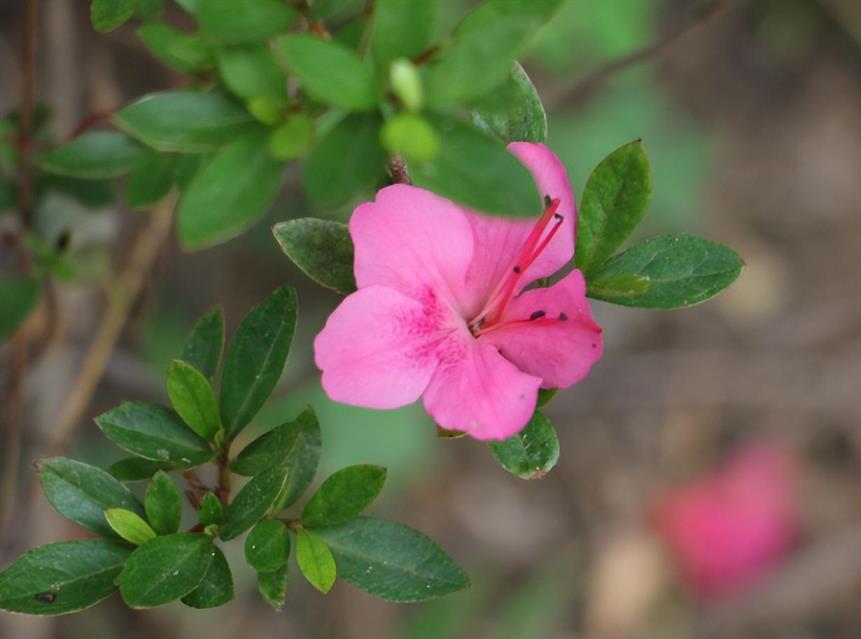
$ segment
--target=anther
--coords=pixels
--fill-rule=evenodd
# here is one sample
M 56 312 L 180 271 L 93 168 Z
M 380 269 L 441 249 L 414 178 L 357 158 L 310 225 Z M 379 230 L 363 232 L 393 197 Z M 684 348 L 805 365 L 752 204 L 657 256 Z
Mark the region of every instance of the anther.
M 545 209 L 550 207 L 550 206 L 552 202 L 552 198 L 548 194 L 544 194 L 544 203 Z
M 546 312 L 542 310 L 537 310 L 530 315 L 530 320 L 535 320 L 544 317 L 546 314 Z

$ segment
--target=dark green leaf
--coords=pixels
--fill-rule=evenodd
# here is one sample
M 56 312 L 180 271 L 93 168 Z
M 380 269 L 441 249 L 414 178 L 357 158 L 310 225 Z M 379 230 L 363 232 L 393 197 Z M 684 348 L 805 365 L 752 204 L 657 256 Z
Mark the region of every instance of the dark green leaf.
M 651 193 L 651 179 L 648 159 L 640 141 L 636 141 L 619 148 L 602 161 L 589 177 L 582 197 L 578 220 L 575 257 L 577 267 L 588 275 L 602 266 L 613 253 L 630 235 L 645 215 Z
M 211 563 L 203 579 L 194 591 L 182 598 L 182 602 L 191 607 L 201 609 L 219 607 L 231 601 L 234 597 L 234 588 L 231 570 L 224 554 L 218 546 L 213 546 L 214 552 Z
M 113 119 L 117 126 L 154 149 L 167 152 L 198 153 L 210 151 L 233 141 L 239 136 L 257 127 L 252 117 L 242 106 L 223 94 L 191 91 L 168 91 L 148 95 L 117 112 Z
M 301 528 L 297 531 L 296 546 L 296 560 L 301 572 L 309 582 L 322 593 L 327 593 L 334 584 L 336 577 L 336 567 L 334 558 L 325 541 L 316 535 Z
M 153 461 L 136 457 L 132 457 L 117 461 L 108 468 L 108 473 L 118 480 L 123 482 L 144 480 L 149 479 L 159 470 L 170 470 L 174 467 L 171 463 Z
M 40 460 L 37 464 L 37 473 L 48 501 L 60 514 L 87 529 L 105 536 L 113 536 L 113 531 L 105 519 L 105 510 L 109 508 L 123 508 L 141 515 L 145 512 L 140 503 L 126 487 L 108 473 L 96 467 L 73 460 L 59 457 Z
M 310 17 L 317 19 L 330 18 L 339 17 L 351 13 L 355 13 L 361 10 L 366 0 L 314 0 L 311 8 Z
M 120 26 L 133 16 L 136 8 L 137 0 L 92 0 L 91 9 L 91 22 L 96 31 L 103 32 L 110 31 Z
M 216 308 L 200 317 L 193 329 L 186 342 L 180 359 L 189 364 L 209 378 L 214 376 L 220 360 L 224 341 L 224 318 L 221 308 Z
M 272 505 L 285 484 L 287 473 L 283 468 L 274 468 L 252 478 L 240 491 L 227 508 L 225 520 L 219 531 L 220 537 L 225 540 L 233 539 L 252 526 L 265 515 Z
M 377 99 L 373 75 L 367 67 L 354 52 L 337 42 L 324 40 L 310 35 L 299 34 L 278 37 L 273 43 L 273 49 L 277 58 L 299 79 L 305 92 L 311 97 L 322 102 L 351 111 L 367 111 L 375 108 Z
M 41 287 L 40 282 L 34 278 L 27 277 L 14 279 L 0 280 L 0 339 L 9 337 L 16 331 L 18 327 L 36 307 L 40 299 Z
M 162 471 L 156 472 L 147 488 L 145 496 L 145 511 L 150 524 L 157 534 L 164 535 L 175 533 L 179 529 L 182 513 L 182 499 L 179 491 L 169 475 Z
M 104 515 L 106 520 L 115 533 L 125 540 L 135 545 L 140 545 L 156 537 L 156 533 L 143 518 L 131 511 L 120 508 L 110 508 L 105 511 Z
M 215 525 L 219 525 L 224 521 L 225 513 L 224 507 L 222 503 L 214 493 L 208 492 L 202 499 L 197 513 L 199 523 L 204 526 Z
M 547 118 L 538 92 L 521 66 L 515 62 L 510 77 L 494 94 L 477 105 L 472 114 L 472 121 L 476 126 L 496 135 L 505 142 L 519 141 L 538 142 L 545 143 L 547 136 Z
M 211 38 L 222 43 L 233 44 L 255 44 L 287 29 L 295 18 L 296 12 L 285 3 L 278 0 L 197 0 L 195 14 L 203 31 Z
M 250 311 L 243 320 L 230 345 L 225 360 L 221 390 L 221 411 L 223 424 L 228 437 L 232 438 L 250 422 L 268 398 L 281 375 L 291 344 L 297 316 L 296 292 L 290 287 L 281 287 Z
M 212 49 L 201 36 L 182 33 L 165 24 L 149 24 L 141 27 L 137 30 L 137 34 L 151 52 L 168 66 L 180 72 L 189 74 L 202 72 L 213 67 L 215 63 Z
M 414 58 L 423 52 L 428 45 L 432 36 L 438 0 L 377 0 L 373 15 L 372 39 L 371 43 L 374 57 L 378 65 L 383 68 L 395 58 Z
M 286 564 L 282 568 L 271 572 L 258 573 L 258 590 L 265 601 L 276 610 L 280 610 L 284 603 L 285 599 L 288 574 L 288 568 Z
M 99 416 L 95 420 L 100 429 L 121 448 L 146 459 L 162 462 L 170 462 L 186 467 L 198 465 L 210 460 L 214 455 L 207 442 L 189 430 L 176 414 L 163 406 L 141 402 L 127 402 Z
M 261 572 L 270 572 L 278 570 L 286 564 L 289 556 L 290 548 L 290 535 L 284 523 L 278 520 L 266 519 L 257 523 L 251 531 L 246 539 L 244 548 L 246 560 L 251 567 Z
M 503 468 L 523 479 L 539 479 L 545 475 L 556 465 L 559 454 L 559 444 L 553 424 L 540 412 L 536 411 L 527 425 L 517 434 L 502 441 L 489 443 L 491 452 Z
M 139 159 L 145 155 L 146 149 L 122 133 L 110 131 L 92 131 L 83 134 L 69 142 L 52 150 L 38 154 L 35 158 L 36 165 L 48 172 L 83 178 L 108 178 L 120 176 L 128 173 Z
M 357 587 L 385 600 L 402 602 L 423 601 L 469 587 L 469 578 L 438 545 L 425 535 L 403 525 L 377 519 L 360 517 L 337 527 L 317 529 L 316 533 L 325 540 L 335 559 L 339 576 Z
M 143 20 L 154 20 L 161 16 L 164 11 L 164 0 L 137 0 L 135 16 Z
M 238 47 L 221 49 L 218 54 L 218 64 L 221 75 L 228 88 L 237 95 L 246 99 L 258 97 L 265 97 L 277 103 L 284 102 L 287 97 L 287 83 L 284 75 L 274 58 L 271 49 L 261 45 L 254 47 Z
M 218 413 L 218 405 L 215 393 L 208 379 L 194 367 L 180 360 L 173 360 L 169 366 L 167 380 L 167 390 L 173 407 L 189 428 L 208 441 L 212 441 L 220 428 L 220 421 Z
M 310 528 L 338 525 L 356 517 L 376 498 L 383 486 L 386 476 L 386 469 L 380 466 L 368 465 L 355 465 L 339 470 L 326 479 L 305 507 L 301 516 L 303 525 Z
M 133 166 L 127 184 L 126 193 L 129 207 L 135 209 L 147 209 L 152 207 L 168 194 L 174 182 L 175 160 L 177 156 L 167 154 L 147 153 L 138 159 Z
M 336 221 L 313 218 L 299 218 L 276 224 L 273 228 L 274 235 L 284 253 L 305 273 L 316 282 L 337 292 L 346 294 L 357 290 L 353 272 L 354 247 L 346 224 Z
M 69 176 L 46 173 L 42 173 L 37 180 L 37 190 L 44 191 L 55 191 L 70 196 L 86 208 L 91 209 L 102 209 L 112 205 L 117 201 L 116 182 L 112 179 L 98 179 L 76 178 Z
M 590 297 L 626 306 L 662 309 L 668 309 L 689 307 L 709 299 L 729 286 L 740 274 L 744 264 L 740 257 L 732 250 L 722 245 L 703 239 L 682 234 L 661 236 L 635 246 L 613 257 L 590 278 L 587 293 Z M 634 276 L 648 279 L 649 287 L 639 293 L 631 293 L 630 284 Z M 620 282 L 629 282 L 620 291 L 610 288 Z
M 176 159 L 176 163 L 174 175 L 176 184 L 181 193 L 185 192 L 192 181 L 211 157 L 210 155 L 200 154 L 182 154 Z
M 115 580 L 131 551 L 127 545 L 118 541 L 100 540 L 79 540 L 46 545 L 28 551 L 0 574 L 0 609 L 20 613 L 44 615 L 56 615 L 80 611 L 97 603 L 116 590 Z
M 128 559 L 119 577 L 120 591 L 125 603 L 134 608 L 144 608 L 162 605 L 180 598 L 195 590 L 205 577 L 216 552 L 211 539 L 203 534 L 180 533 L 155 538 L 137 548 Z

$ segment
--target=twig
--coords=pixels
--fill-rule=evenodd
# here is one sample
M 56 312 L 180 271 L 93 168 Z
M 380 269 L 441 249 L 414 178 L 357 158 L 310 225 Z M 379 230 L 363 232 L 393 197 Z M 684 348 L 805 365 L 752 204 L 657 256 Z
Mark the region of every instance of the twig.
M 29 225 L 33 207 L 32 170 L 31 160 L 36 82 L 38 35 L 39 0 L 27 0 L 26 7 L 22 61 L 18 131 L 19 154 L 18 163 L 18 201 L 21 217 L 25 227 Z
M 398 156 L 391 156 L 388 165 L 388 170 L 394 183 L 407 184 L 412 184 L 407 165 L 406 164 L 403 159 Z

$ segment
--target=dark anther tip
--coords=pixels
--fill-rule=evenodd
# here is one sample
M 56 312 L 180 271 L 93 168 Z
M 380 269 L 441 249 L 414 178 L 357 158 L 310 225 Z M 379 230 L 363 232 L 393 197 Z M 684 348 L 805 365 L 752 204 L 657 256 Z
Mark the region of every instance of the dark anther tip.
M 559 320 L 564 321 L 568 320 L 569 319 L 567 314 L 563 312 L 564 313 L 560 313 L 559 318 Z
M 533 312 L 530 316 L 530 320 L 535 320 L 544 317 L 546 314 L 546 312 L 542 310 L 538 310 Z

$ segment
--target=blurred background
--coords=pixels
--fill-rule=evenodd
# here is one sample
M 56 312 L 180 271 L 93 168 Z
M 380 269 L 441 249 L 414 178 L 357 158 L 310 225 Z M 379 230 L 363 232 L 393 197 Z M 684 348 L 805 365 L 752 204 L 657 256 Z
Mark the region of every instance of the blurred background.
M 605 329 L 605 354 L 586 381 L 558 395 L 546 410 L 559 432 L 562 451 L 558 466 L 541 481 L 524 482 L 500 469 L 480 441 L 439 439 L 420 407 L 381 413 L 335 405 L 323 395 L 312 359 L 311 340 L 339 298 L 309 281 L 282 255 L 269 230 L 274 221 L 308 215 L 346 219 L 350 210 L 315 210 L 305 201 L 293 170 L 270 217 L 241 238 L 199 254 L 181 254 L 173 237 L 162 249 L 72 444 L 70 455 L 104 467 L 121 456 L 89 419 L 126 398 L 165 400 L 164 373 L 198 315 L 218 303 L 224 307 L 230 332 L 250 307 L 283 282 L 297 287 L 302 305 L 297 336 L 276 396 L 253 426 L 256 433 L 294 417 L 307 402 L 315 406 L 323 429 L 323 474 L 353 462 L 387 465 L 390 479 L 373 512 L 418 528 L 440 542 L 471 575 L 473 588 L 429 604 L 401 605 L 380 602 L 342 582 L 323 598 L 293 572 L 284 609 L 276 614 L 257 597 L 254 576 L 241 562 L 241 543 L 227 547 L 236 578 L 237 600 L 218 610 L 196 611 L 177 604 L 150 611 L 129 611 L 116 596 L 81 614 L 53 619 L 0 614 L 0 638 L 17 639 L 98 637 L 356 639 L 771 638 L 826 639 L 861 636 L 861 267 L 861 6 L 857 0 L 753 0 L 710 4 L 706 13 L 689 0 L 568 0 L 523 59 L 548 108 L 551 147 L 564 159 L 577 193 L 598 161 L 623 143 L 642 137 L 652 161 L 655 195 L 641 235 L 680 231 L 702 234 L 737 249 L 748 264 L 740 280 L 718 299 L 689 310 L 665 313 L 593 303 L 594 314 Z M 712 476 L 756 441 L 784 452 L 793 468 L 792 481 L 776 480 L 793 502 L 785 549 L 715 596 L 698 590 L 684 569 L 685 557 L 654 516 L 668 492 Z M 69 256 L 86 280 L 58 286 L 59 327 L 33 364 L 26 384 L 24 458 L 29 461 L 44 453 L 103 308 L 105 276 L 124 259 L 147 214 L 119 210 L 84 211 L 73 199 L 56 198 L 37 217 L 45 238 L 68 234 Z M 85 0 L 42 0 L 38 95 L 54 111 L 53 132 L 63 138 L 91 114 L 113 109 L 146 92 L 176 86 L 181 79 L 151 57 L 127 26 L 104 36 L 92 32 Z M 32 500 L 30 516 L 16 519 L 2 542 L 4 567 L 27 546 L 81 536 L 81 530 L 51 511 L 25 465 L 18 489 L 19 505 Z M 0 112 L 15 108 L 24 2 L 0 2 Z M 439 33 L 449 30 L 472 3 L 443 0 Z M 633 66 L 613 62 L 657 43 Z M 726 503 L 719 488 L 707 492 L 716 512 Z M 735 489 L 758 502 L 747 484 Z M 33 321 L 47 322 L 44 308 Z

